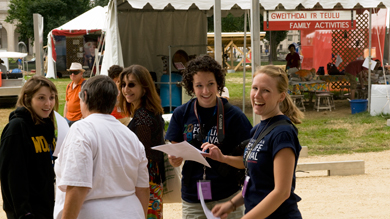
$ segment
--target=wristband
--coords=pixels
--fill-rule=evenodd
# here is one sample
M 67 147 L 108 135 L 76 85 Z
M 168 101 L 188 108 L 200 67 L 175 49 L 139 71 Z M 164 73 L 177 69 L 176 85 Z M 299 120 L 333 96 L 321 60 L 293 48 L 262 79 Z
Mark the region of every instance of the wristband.
M 233 208 L 233 211 L 237 210 L 236 209 L 236 205 L 232 202 L 234 201 L 230 200 L 228 201 L 232 204 Z

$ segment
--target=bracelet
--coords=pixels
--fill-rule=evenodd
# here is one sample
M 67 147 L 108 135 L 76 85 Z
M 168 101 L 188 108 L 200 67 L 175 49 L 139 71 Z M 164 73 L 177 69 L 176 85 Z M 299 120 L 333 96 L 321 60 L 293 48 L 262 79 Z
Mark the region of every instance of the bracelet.
M 236 205 L 232 202 L 234 201 L 230 200 L 228 201 L 232 204 L 233 208 L 233 211 L 237 210 L 236 209 Z

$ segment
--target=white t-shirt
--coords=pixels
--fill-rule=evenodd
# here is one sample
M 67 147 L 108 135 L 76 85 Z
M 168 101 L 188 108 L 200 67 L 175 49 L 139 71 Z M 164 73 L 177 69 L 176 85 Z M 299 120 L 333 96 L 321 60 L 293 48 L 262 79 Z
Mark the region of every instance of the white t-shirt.
M 135 194 L 135 187 L 149 188 L 149 176 L 147 166 L 147 160 L 144 147 L 135 134 L 112 116 L 107 114 L 91 114 L 86 118 L 73 124 L 66 136 L 62 145 L 57 159 L 55 163 L 55 171 L 57 179 L 56 199 L 54 211 L 54 219 L 61 218 L 65 200 L 65 194 L 67 186 L 74 186 L 91 188 L 88 193 L 82 207 L 78 218 L 92 218 L 96 219 L 111 218 L 145 218 L 141 204 Z

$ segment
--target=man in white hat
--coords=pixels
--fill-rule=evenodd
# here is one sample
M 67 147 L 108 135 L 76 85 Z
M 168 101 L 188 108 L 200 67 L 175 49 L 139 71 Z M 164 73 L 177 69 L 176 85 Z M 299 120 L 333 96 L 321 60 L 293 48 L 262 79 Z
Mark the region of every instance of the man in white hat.
M 81 91 L 81 87 L 85 81 L 84 77 L 83 79 L 83 74 L 85 70 L 83 69 L 81 64 L 76 62 L 73 62 L 70 67 L 70 69 L 67 69 L 70 74 L 70 79 L 73 81 L 67 85 L 66 90 L 66 102 L 64 108 L 64 116 L 70 126 L 75 122 L 81 119 L 82 116 L 80 107 L 80 103 L 79 92 Z

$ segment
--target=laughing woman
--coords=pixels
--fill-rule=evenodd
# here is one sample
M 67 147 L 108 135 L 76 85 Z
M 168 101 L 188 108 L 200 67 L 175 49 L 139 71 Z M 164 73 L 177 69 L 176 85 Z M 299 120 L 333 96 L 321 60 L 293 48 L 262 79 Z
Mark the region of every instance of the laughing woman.
M 25 83 L 22 89 L 17 102 L 17 109 L 10 114 L 9 119 L 10 121 L 4 129 L 1 136 L 0 159 L 0 170 L 1 190 L 4 203 L 3 208 L 8 218 L 40 218 L 42 219 L 53 218 L 54 198 L 54 173 L 51 156 L 56 144 L 54 132 L 55 127 L 54 125 L 55 117 L 53 109 L 58 109 L 58 97 L 57 90 L 54 83 L 42 76 L 34 76 Z
M 224 218 L 237 207 L 245 204 L 245 214 L 243 219 L 273 218 L 278 219 L 298 219 L 302 218 L 297 203 L 301 198 L 294 193 L 296 180 L 295 171 L 301 147 L 298 139 L 296 127 L 291 123 L 300 124 L 304 114 L 295 106 L 287 92 L 288 86 L 288 80 L 287 76 L 279 67 L 273 66 L 266 66 L 258 70 L 254 75 L 250 96 L 254 113 L 261 116 L 261 122 L 252 129 L 251 134 L 252 138 L 246 148 L 244 155 L 244 162 L 247 174 L 245 180 L 244 186 L 240 194 L 228 201 L 215 207 L 212 211 L 214 215 Z
M 144 146 L 149 163 L 148 163 L 150 192 L 150 196 L 148 210 L 148 218 L 162 218 L 163 214 L 163 202 L 162 197 L 163 187 L 162 183 L 164 182 L 165 178 L 164 160 L 163 153 L 155 150 L 151 150 L 151 147 L 164 144 L 164 128 L 165 124 L 162 118 L 163 110 L 160 99 L 155 88 L 155 86 L 151 76 L 147 69 L 139 65 L 133 65 L 123 70 L 119 77 L 121 89 L 120 90 L 119 105 L 125 115 L 130 115 L 132 119 L 128 126 L 137 136 Z

